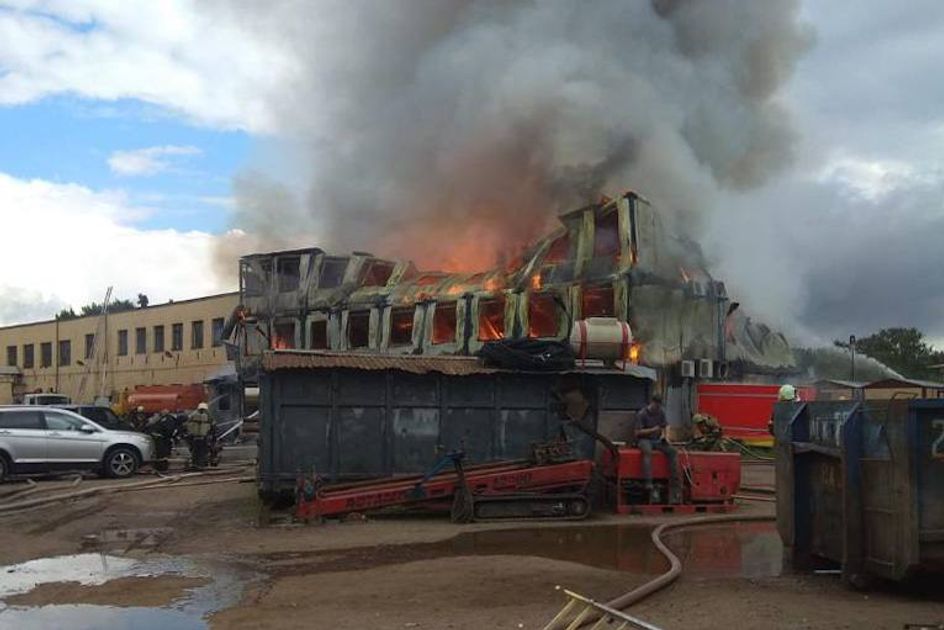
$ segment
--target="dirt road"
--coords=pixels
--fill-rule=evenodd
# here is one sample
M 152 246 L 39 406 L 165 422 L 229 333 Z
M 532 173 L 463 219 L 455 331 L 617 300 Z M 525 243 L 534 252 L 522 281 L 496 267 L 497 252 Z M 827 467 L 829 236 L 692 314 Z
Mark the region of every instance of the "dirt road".
M 554 526 L 482 525 L 455 526 L 443 517 L 407 516 L 311 526 L 282 525 L 258 526 L 261 512 L 252 484 L 231 484 L 164 488 L 94 498 L 0 517 L 0 564 L 17 567 L 11 575 L 24 573 L 23 561 L 87 552 L 143 562 L 149 575 L 136 575 L 133 569 L 101 584 L 79 583 L 72 577 L 4 597 L 7 609 L 0 609 L 0 627 L 7 618 L 19 620 L 82 603 L 81 610 L 132 611 L 162 607 L 203 597 L 193 616 L 169 617 L 165 627 L 200 627 L 204 615 L 213 628 L 540 628 L 563 603 L 554 586 L 561 585 L 604 600 L 642 583 L 665 566 L 646 541 L 647 529 L 631 517 L 598 516 L 581 523 Z M 944 622 L 942 595 L 918 597 L 883 590 L 865 594 L 846 590 L 835 576 L 780 575 L 779 540 L 768 526 L 725 528 L 672 540 L 689 569 L 676 585 L 635 607 L 633 613 L 664 628 L 901 628 L 905 622 Z M 754 472 L 754 485 L 769 483 L 769 471 Z M 767 502 L 745 509 L 772 510 Z M 178 560 L 187 564 L 185 571 L 173 567 Z M 162 575 L 161 562 L 171 567 Z

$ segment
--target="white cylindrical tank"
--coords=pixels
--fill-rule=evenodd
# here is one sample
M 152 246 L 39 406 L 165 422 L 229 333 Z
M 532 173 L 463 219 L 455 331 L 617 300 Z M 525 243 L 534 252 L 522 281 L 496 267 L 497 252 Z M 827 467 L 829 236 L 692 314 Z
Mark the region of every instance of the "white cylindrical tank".
M 570 344 L 579 359 L 623 360 L 629 358 L 633 339 L 629 324 L 616 318 L 600 317 L 593 317 L 575 322 L 570 336 Z

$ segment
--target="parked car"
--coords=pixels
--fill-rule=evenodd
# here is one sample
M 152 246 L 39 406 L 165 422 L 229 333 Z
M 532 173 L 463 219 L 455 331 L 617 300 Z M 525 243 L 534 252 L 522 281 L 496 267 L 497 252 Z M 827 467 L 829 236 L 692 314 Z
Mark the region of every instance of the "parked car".
M 123 478 L 132 476 L 141 465 L 152 461 L 154 448 L 151 438 L 141 433 L 108 429 L 72 411 L 54 407 L 21 406 L 0 406 L 0 481 L 11 474 L 40 473 L 68 470 L 93 470 L 110 477 Z
M 103 428 L 115 431 L 135 431 L 134 427 L 129 423 L 121 418 L 109 407 L 94 405 L 65 405 L 55 404 L 54 407 L 67 410 L 78 414 L 92 421 Z
M 70 397 L 61 394 L 51 393 L 36 393 L 32 394 L 26 394 L 23 399 L 23 403 L 27 405 L 67 405 L 71 403 Z

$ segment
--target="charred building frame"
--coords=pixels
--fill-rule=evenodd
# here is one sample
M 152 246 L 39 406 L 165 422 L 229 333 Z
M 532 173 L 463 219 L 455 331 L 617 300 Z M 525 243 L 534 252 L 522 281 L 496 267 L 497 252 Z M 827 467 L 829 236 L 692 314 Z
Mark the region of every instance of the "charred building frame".
M 646 199 L 632 192 L 560 215 L 561 226 L 498 268 L 472 273 L 421 271 L 408 261 L 382 259 L 361 251 L 343 257 L 315 248 L 248 255 L 240 259 L 239 349 L 241 370 L 251 380 L 263 351 L 273 349 L 301 349 L 423 354 L 473 355 L 486 341 L 508 337 L 567 338 L 573 321 L 593 317 L 613 317 L 630 323 L 634 338 L 634 357 L 639 363 L 679 374 L 678 365 L 690 361 L 702 366 L 700 376 L 765 374 L 794 370 L 793 356 L 783 336 L 752 320 L 729 299 L 723 283 L 712 278 L 696 244 L 667 233 L 658 214 Z

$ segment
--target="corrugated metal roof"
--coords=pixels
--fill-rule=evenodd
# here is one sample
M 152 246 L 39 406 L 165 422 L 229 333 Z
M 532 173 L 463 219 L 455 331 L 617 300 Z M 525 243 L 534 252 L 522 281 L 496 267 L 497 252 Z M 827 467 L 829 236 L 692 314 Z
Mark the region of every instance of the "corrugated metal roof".
M 381 370 L 394 369 L 419 374 L 437 372 L 453 375 L 466 375 L 495 372 L 499 370 L 487 367 L 478 359 L 474 357 L 398 355 L 392 355 L 365 353 L 343 353 L 308 351 L 290 351 L 279 350 L 266 352 L 263 357 L 262 364 L 263 369 L 270 371 L 286 369 L 321 369 L 341 368 L 371 370 Z
M 296 350 L 275 350 L 265 352 L 262 361 L 262 369 L 269 371 L 288 369 L 333 369 L 338 368 L 372 370 L 382 370 L 393 369 L 418 374 L 434 372 L 457 376 L 510 371 L 487 367 L 480 358 L 463 356 L 447 356 L 397 355 L 366 353 L 335 352 Z M 656 380 L 656 371 L 650 368 L 632 364 L 605 367 L 600 362 L 589 363 L 561 373 L 620 374 L 651 380 Z

